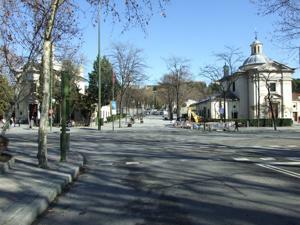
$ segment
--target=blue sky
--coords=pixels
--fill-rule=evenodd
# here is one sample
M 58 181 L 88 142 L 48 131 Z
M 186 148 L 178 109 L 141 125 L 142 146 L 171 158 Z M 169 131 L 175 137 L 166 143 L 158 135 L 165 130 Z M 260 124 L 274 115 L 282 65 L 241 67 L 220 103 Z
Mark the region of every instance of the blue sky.
M 255 29 L 258 33 L 258 38 L 264 45 L 264 53 L 270 58 L 277 61 L 285 63 L 292 67 L 299 67 L 298 62 L 298 54 L 296 50 L 287 50 L 280 48 L 281 44 L 272 40 L 274 28 L 273 25 L 276 18 L 271 16 L 263 17 L 257 15 L 257 8 L 248 0 L 211 0 L 207 1 L 201 0 L 171 0 L 171 2 L 167 7 L 166 14 L 166 18 L 161 17 L 158 12 L 153 16 L 145 34 L 140 28 L 132 28 L 122 34 L 123 24 L 112 24 L 109 19 L 105 22 L 101 21 L 101 56 L 110 54 L 110 48 L 113 43 L 130 43 L 137 47 L 143 49 L 146 62 L 149 67 L 146 71 L 149 77 L 148 83 L 155 84 L 167 71 L 166 63 L 164 59 L 174 56 L 185 58 L 190 60 L 191 71 L 195 80 L 203 80 L 199 75 L 199 68 L 206 64 L 222 63 L 215 61 L 214 53 L 223 52 L 226 46 L 240 47 L 245 57 L 250 56 L 250 48 L 249 46 L 254 39 L 254 35 Z M 82 48 L 82 53 L 86 56 L 85 69 L 87 75 L 92 69 L 92 65 L 97 53 L 97 28 L 92 25 L 91 21 L 88 17 L 81 21 L 84 42 Z M 298 71 L 294 77 L 300 77 Z M 84 9 L 87 6 L 82 3 Z

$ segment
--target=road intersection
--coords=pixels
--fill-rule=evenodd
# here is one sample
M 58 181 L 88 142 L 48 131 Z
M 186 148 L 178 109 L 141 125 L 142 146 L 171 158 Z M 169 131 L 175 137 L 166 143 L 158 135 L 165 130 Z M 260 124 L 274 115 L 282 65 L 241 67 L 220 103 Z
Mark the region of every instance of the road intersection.
M 84 224 L 135 225 L 167 225 L 222 224 L 226 225 L 281 224 L 293 225 L 300 224 L 300 173 L 299 169 L 300 147 L 299 139 L 300 129 L 287 129 L 277 132 L 268 129 L 264 130 L 242 128 L 240 132 L 204 132 L 197 130 L 192 130 L 173 128 L 168 121 L 162 121 L 160 117 L 146 117 L 143 124 L 135 124 L 129 128 L 125 127 L 111 132 L 109 124 L 100 132 L 94 129 L 86 128 L 71 128 L 71 149 L 85 157 L 85 171 L 66 193 L 59 197 L 49 210 L 33 224 L 38 225 L 63 224 L 70 225 Z M 58 132 L 54 132 L 49 135 L 49 143 L 53 149 L 58 148 Z M 21 134 L 25 139 L 34 141 L 34 136 L 29 134 Z M 15 140 L 19 139 L 16 133 Z

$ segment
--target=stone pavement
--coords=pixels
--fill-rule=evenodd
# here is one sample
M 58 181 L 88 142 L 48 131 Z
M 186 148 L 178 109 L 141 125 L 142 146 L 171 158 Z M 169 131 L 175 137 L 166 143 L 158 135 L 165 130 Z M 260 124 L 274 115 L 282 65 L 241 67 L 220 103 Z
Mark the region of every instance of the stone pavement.
M 37 150 L 37 141 L 32 142 L 15 136 L 15 135 L 30 134 L 37 138 L 38 127 L 34 127 L 33 129 L 29 129 L 28 125 L 21 125 L 21 127 L 12 127 L 7 131 L 7 135 L 10 139 L 9 149 L 8 153 L 13 155 L 15 160 L 14 166 L 5 173 L 0 174 L 0 225 L 30 225 L 36 219 L 38 215 L 44 212 L 52 201 L 72 182 L 76 179 L 84 162 L 83 156 L 71 150 L 71 154 L 68 154 L 68 159 L 66 163 L 59 162 L 59 157 L 58 146 L 54 147 L 48 146 L 52 151 L 48 151 L 49 169 L 45 170 L 37 167 L 38 162 L 36 158 Z M 60 134 L 60 128 L 54 126 L 51 131 L 48 136 Z M 112 130 L 112 123 L 107 123 L 101 128 L 107 131 Z M 117 130 L 119 124 L 117 120 L 113 127 Z M 126 123 L 123 118 L 122 123 L 123 128 L 126 128 Z M 97 127 L 93 127 L 92 130 L 97 130 Z
M 59 153 L 51 151 L 49 154 L 49 169 L 45 170 L 37 167 L 36 151 L 37 151 L 36 143 L 26 142 L 22 143 L 21 139 L 19 144 L 15 144 L 12 140 L 9 146 L 9 153 L 15 156 L 15 165 L 5 173 L 0 175 L 0 225 L 30 225 L 36 218 L 40 214 L 48 208 L 48 206 L 63 190 L 69 184 L 79 175 L 80 168 L 83 164 L 83 157 L 75 152 L 69 155 L 67 162 L 59 162 Z M 37 128 L 30 130 L 24 126 L 20 128 L 11 128 L 8 132 L 8 137 L 12 137 L 16 134 L 23 132 L 30 132 L 35 136 L 37 132 Z
M 37 145 L 36 141 L 28 141 L 20 139 L 21 135 L 16 137 L 14 135 L 26 133 L 30 134 L 34 137 L 37 137 L 38 128 L 30 129 L 25 124 L 20 127 L 11 128 L 8 132 L 8 137 L 11 137 L 11 142 L 9 146 L 10 152 L 15 156 L 16 162 L 13 168 L 6 173 L 0 175 L 0 225 L 29 225 L 35 220 L 37 216 L 47 209 L 48 206 L 63 190 L 70 183 L 79 175 L 79 169 L 83 164 L 83 156 L 75 152 L 69 155 L 68 162 L 63 163 L 59 162 L 58 146 L 54 147 L 50 146 L 51 151 L 48 152 L 49 160 L 49 170 L 38 169 L 36 157 Z M 272 128 L 241 128 L 239 133 L 265 133 L 272 130 Z M 289 136 L 290 132 L 294 133 L 300 131 L 299 126 L 288 128 L 280 128 L 279 132 L 285 130 L 284 135 Z M 171 125 L 169 120 L 162 122 L 157 120 L 157 125 L 154 120 L 146 126 L 166 126 Z M 59 132 L 59 128 L 54 127 L 52 134 L 50 132 L 49 136 L 56 137 Z M 102 129 L 108 131 L 112 129 L 112 123 L 103 125 Z M 138 122 L 134 126 L 134 130 L 144 126 Z M 126 127 L 123 120 L 123 129 L 133 129 Z M 118 130 L 118 122 L 115 122 L 115 129 Z M 85 128 L 80 132 L 86 132 Z M 92 130 L 96 130 L 96 128 L 89 128 Z M 28 150 L 25 154 L 24 149 Z M 187 132 L 185 129 L 181 132 Z

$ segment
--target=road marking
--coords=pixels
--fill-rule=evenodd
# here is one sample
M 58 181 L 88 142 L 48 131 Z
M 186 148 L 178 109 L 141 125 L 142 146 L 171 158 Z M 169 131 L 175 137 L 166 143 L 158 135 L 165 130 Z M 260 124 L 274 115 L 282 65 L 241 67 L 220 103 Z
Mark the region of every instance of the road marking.
M 236 161 L 249 161 L 249 159 L 244 157 L 238 157 L 236 158 L 232 158 Z
M 286 147 L 295 148 L 299 146 L 296 145 L 289 145 Z
M 283 162 L 272 162 L 269 164 L 274 165 L 300 165 L 300 162 L 295 162 L 297 161 L 292 162 L 288 162 L 287 161 Z
M 300 174 L 287 170 L 280 168 L 270 165 L 262 164 L 255 164 L 261 167 L 265 168 L 281 173 L 285 174 L 289 176 L 295 177 L 299 179 L 300 179 Z
M 277 145 L 270 145 L 269 147 L 274 148 L 278 148 L 282 146 Z
M 275 158 L 271 157 L 263 157 L 259 159 L 266 161 L 275 160 Z
M 252 146 L 252 148 L 262 148 L 264 146 Z
M 129 165 L 139 165 L 141 163 L 137 162 L 127 162 L 124 164 Z
M 300 158 L 298 157 L 286 157 L 287 160 L 296 161 L 300 161 Z

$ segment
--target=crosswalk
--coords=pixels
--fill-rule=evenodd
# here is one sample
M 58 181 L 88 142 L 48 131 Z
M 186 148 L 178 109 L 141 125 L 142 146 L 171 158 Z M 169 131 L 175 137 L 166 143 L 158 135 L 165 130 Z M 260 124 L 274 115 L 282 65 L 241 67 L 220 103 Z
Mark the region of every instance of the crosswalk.
M 280 173 L 296 178 L 300 179 L 300 157 L 281 157 L 275 158 L 277 157 L 233 157 L 233 160 L 237 162 L 243 163 L 247 162 L 252 164 L 275 172 Z

